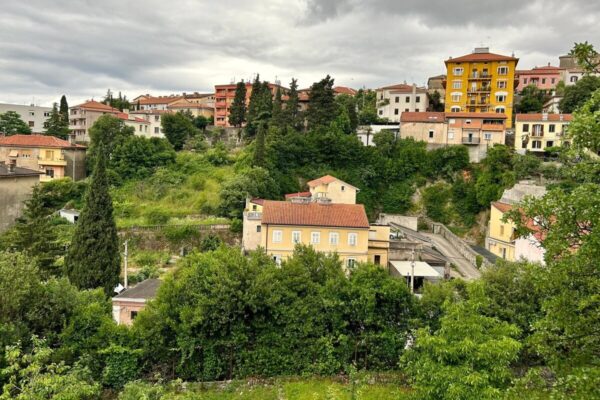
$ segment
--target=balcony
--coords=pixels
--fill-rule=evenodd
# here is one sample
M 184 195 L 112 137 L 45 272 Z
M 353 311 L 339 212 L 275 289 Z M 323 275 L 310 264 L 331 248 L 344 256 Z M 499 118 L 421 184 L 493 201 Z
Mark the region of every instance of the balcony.
M 466 136 L 468 137 L 462 137 L 462 144 L 467 144 L 478 145 L 480 142 L 480 138 L 478 137 L 472 137 Z
M 215 107 L 220 108 L 225 108 L 227 105 L 226 101 L 219 101 L 215 103 Z
M 249 220 L 261 220 L 262 216 L 262 212 L 254 211 L 250 211 L 246 213 L 246 218 Z
M 466 91 L 470 94 L 488 93 L 492 90 L 491 89 L 490 87 L 479 87 L 475 88 L 471 88 Z
M 468 79 L 471 80 L 491 80 L 492 78 L 492 76 L 488 73 L 481 73 L 483 74 L 476 73 L 472 73 L 469 77 Z

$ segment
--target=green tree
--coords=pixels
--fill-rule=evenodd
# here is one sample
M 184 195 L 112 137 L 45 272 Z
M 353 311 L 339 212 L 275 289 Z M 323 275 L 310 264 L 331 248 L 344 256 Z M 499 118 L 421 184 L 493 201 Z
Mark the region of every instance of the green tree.
M 235 127 L 241 127 L 246 121 L 246 84 L 243 80 L 237 83 L 234 98 L 230 109 L 229 120 L 229 124 Z
M 573 113 L 578 108 L 591 98 L 592 94 L 597 90 L 600 89 L 600 77 L 597 76 L 587 75 L 577 81 L 576 85 L 567 86 L 564 91 L 564 96 L 560 102 L 559 106 L 561 113 Z
M 4 385 L 0 398 L 2 400 L 78 399 L 82 400 L 99 398 L 101 390 L 100 385 L 93 381 L 90 371 L 77 365 L 70 367 L 62 363 L 52 363 L 53 352 L 43 340 L 33 337 L 33 347 L 30 353 L 26 353 L 20 344 L 8 347 L 6 355 L 9 366 L 2 372 L 8 376 L 8 383 Z
M 410 374 L 419 399 L 497 399 L 502 397 L 503 390 L 508 387 L 512 376 L 510 365 L 517 359 L 521 344 L 515 339 L 519 332 L 518 327 L 491 317 L 482 315 L 479 311 L 481 295 L 471 294 L 476 298 L 445 305 L 445 315 L 440 318 L 440 328 L 433 333 L 424 328 L 417 331 L 414 346 L 403 356 L 402 361 Z M 481 291 L 480 287 L 472 286 L 471 291 Z
M 198 131 L 193 122 L 184 113 L 179 112 L 174 114 L 164 114 L 161 119 L 162 129 L 167 139 L 172 145 L 175 150 L 178 151 L 182 149 L 184 144 L 188 138 L 195 136 Z
M 197 129 L 198 128 L 200 131 L 204 132 L 206 131 L 206 127 L 208 126 L 210 122 L 208 118 L 202 115 L 199 115 L 194 118 L 193 122 Z
M 594 73 L 600 73 L 600 54 L 594 49 L 593 45 L 586 41 L 582 43 L 575 43 L 573 48 L 569 54 L 575 57 L 578 66 L 580 66 L 587 74 Z
M 63 115 L 59 112 L 58 107 L 56 103 L 54 103 L 53 108 L 47 121 L 46 132 L 44 134 L 58 137 L 62 139 L 68 139 L 70 132 L 68 120 L 65 121 Z
M 126 140 L 121 142 L 114 147 L 108 166 L 113 175 L 119 176 L 122 180 L 137 179 L 143 179 L 150 176 L 158 167 L 170 165 L 174 163 L 176 158 L 176 153 L 168 140 L 161 138 L 148 138 L 136 136 L 130 136 Z
M 89 130 L 90 144 L 88 151 L 86 164 L 91 171 L 96 164 L 100 152 L 105 152 L 105 158 L 110 159 L 115 148 L 134 135 L 134 128 L 126 126 L 122 120 L 111 115 L 106 114 L 99 117 Z
M 284 128 L 283 113 L 282 92 L 280 87 L 277 87 L 273 101 L 272 115 L 271 124 L 274 127 L 279 130 Z
M 483 207 L 489 207 L 490 202 L 498 200 L 501 196 L 505 188 L 512 186 L 515 182 L 515 173 L 511 170 L 513 150 L 503 145 L 495 145 L 488 149 L 486 157 L 482 162 L 483 167 L 481 172 L 478 176 L 476 181 L 477 197 L 479 204 Z
M 263 113 L 257 120 L 258 132 L 256 136 L 255 142 L 253 166 L 257 167 L 265 167 L 265 157 L 266 137 L 268 129 L 268 122 L 269 114 Z
M 248 107 L 247 116 L 247 121 L 246 132 L 248 136 L 253 137 L 256 135 L 258 126 L 256 126 L 255 121 L 260 114 L 264 111 L 263 105 L 264 106 L 263 102 L 264 98 L 263 93 L 263 86 L 260 80 L 259 74 L 258 73 L 252 84 Z M 268 110 L 269 112 L 272 110 Z
M 448 201 L 450 197 L 450 186 L 441 182 L 425 188 L 422 196 L 425 210 L 428 217 L 435 221 L 445 223 L 450 222 L 450 218 L 448 206 Z
M 303 119 L 299 109 L 300 105 L 299 101 L 298 86 L 296 79 L 292 79 L 290 83 L 290 90 L 288 94 L 288 98 L 285 104 L 283 115 L 284 126 L 291 128 L 296 131 L 301 131 L 304 127 L 303 123 Z
M 428 101 L 429 105 L 428 110 L 434 112 L 443 112 L 444 110 L 444 105 L 442 97 L 441 99 L 441 94 L 436 90 L 432 93 L 427 93 Z
M 30 134 L 32 133 L 31 129 L 21 118 L 19 114 L 13 111 L 8 111 L 4 113 L 0 113 L 0 132 L 8 136 L 19 134 Z
M 577 149 L 582 151 L 586 149 L 600 155 L 600 88 L 592 94 L 591 98 L 587 101 L 578 109 L 574 113 L 573 120 L 568 129 L 568 135 Z
M 544 92 L 539 89 L 534 85 L 527 85 L 522 91 L 520 95 L 520 99 L 515 107 L 517 113 L 542 113 L 544 103 L 547 101 L 548 97 Z
M 325 78 L 318 82 L 313 83 L 310 89 L 308 107 L 306 114 L 307 123 L 309 129 L 324 128 L 328 127 L 336 117 L 337 113 L 337 107 L 333 90 L 334 80 L 328 74 Z
M 18 219 L 16 224 L 13 229 L 12 240 L 8 243 L 3 243 L 2 247 L 8 244 L 12 249 L 17 251 L 22 252 L 36 260 L 40 268 L 46 277 L 60 274 L 58 260 L 64 254 L 58 243 L 58 239 L 52 223 L 50 213 L 52 211 L 45 207 L 42 189 L 38 184 L 33 190 L 31 198 L 25 202 L 25 209 L 22 217 Z
M 65 95 L 62 95 L 60 101 L 60 105 L 59 109 L 60 115 L 61 115 L 64 122 L 68 125 L 69 123 L 69 108 L 67 100 Z
M 379 118 L 377 114 L 376 99 L 376 92 L 372 90 L 368 89 L 359 89 L 356 95 L 355 100 L 357 106 L 359 125 L 366 125 L 375 124 L 379 122 Z
M 120 268 L 120 260 L 119 243 L 116 226 L 114 221 L 112 201 L 109 192 L 109 185 L 106 173 L 106 157 L 104 151 L 99 151 L 91 182 L 86 195 L 85 203 L 76 227 L 71 245 L 65 261 L 67 274 L 71 282 L 79 288 L 86 289 L 102 287 L 107 295 L 111 295 L 119 280 Z
M 119 110 L 122 111 L 126 109 L 130 109 L 132 104 L 127 100 L 126 96 L 123 96 L 119 90 L 118 97 L 114 97 L 113 93 L 109 88 L 105 97 L 102 102 L 103 103 Z
M 335 97 L 338 110 L 338 117 L 345 114 L 344 118 L 348 117 L 350 125 L 348 133 L 355 132 L 358 126 L 357 106 L 355 97 L 347 94 L 341 94 Z

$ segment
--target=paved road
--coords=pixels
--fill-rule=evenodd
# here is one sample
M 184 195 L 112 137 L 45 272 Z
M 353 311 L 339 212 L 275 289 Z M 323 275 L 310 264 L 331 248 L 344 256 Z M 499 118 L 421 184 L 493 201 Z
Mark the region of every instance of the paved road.
M 471 280 L 479 278 L 481 275 L 480 271 L 467 260 L 443 237 L 436 234 L 424 232 L 419 232 L 420 234 L 429 238 L 434 244 L 436 249 L 452 262 L 457 268 L 459 276 L 466 280 Z M 455 276 L 457 271 L 451 270 L 451 275 Z

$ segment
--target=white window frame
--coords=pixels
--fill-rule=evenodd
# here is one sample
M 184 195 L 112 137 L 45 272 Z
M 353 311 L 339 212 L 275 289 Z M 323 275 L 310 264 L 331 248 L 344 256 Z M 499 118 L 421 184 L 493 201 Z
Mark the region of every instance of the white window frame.
M 272 258 L 277 266 L 281 266 L 282 258 L 282 256 L 277 254 L 273 254 L 272 257 Z
M 497 71 L 499 76 L 500 75 L 508 75 L 509 69 L 509 67 L 505 65 L 503 66 L 498 66 Z
M 502 114 L 503 114 L 507 111 L 506 110 L 504 106 L 497 106 L 495 109 L 495 113 Z
M 463 75 L 464 71 L 464 68 L 460 67 L 454 67 L 453 70 L 453 75 L 458 76 L 459 76 Z
M 320 244 L 320 232 L 316 231 L 312 231 L 314 232 L 311 232 L 311 244 Z M 315 239 L 316 237 L 316 241 Z
M 451 108 L 451 112 L 459 112 L 461 111 L 461 107 L 459 106 L 452 106 Z
M 502 94 L 497 94 L 496 97 L 496 102 L 502 103 L 506 102 L 507 96 Z
M 329 235 L 329 244 L 332 245 L 336 246 L 339 245 L 339 233 L 337 232 L 330 232 Z
M 484 139 L 487 140 L 492 140 L 492 133 L 490 132 L 484 132 Z
M 454 82 L 453 80 L 452 88 L 455 89 L 461 89 L 462 87 L 462 81 L 460 80 L 455 80 Z
M 281 243 L 283 240 L 283 231 L 281 230 L 273 230 L 272 235 L 272 242 L 275 243 Z
M 499 89 L 503 89 L 507 88 L 507 81 L 505 80 L 498 80 L 497 82 L 497 86 Z
M 449 140 L 453 140 L 454 138 L 454 132 L 453 130 L 449 130 L 448 133 L 448 138 Z
M 351 246 L 357 246 L 358 242 L 358 234 L 354 232 L 350 232 L 352 233 L 348 233 L 348 245 Z
M 351 269 L 355 267 L 357 262 L 355 258 L 351 257 L 350 257 L 346 259 L 346 264 L 347 268 Z
M 292 231 L 292 242 L 293 244 L 297 244 L 301 243 L 302 239 L 301 238 L 301 231 Z

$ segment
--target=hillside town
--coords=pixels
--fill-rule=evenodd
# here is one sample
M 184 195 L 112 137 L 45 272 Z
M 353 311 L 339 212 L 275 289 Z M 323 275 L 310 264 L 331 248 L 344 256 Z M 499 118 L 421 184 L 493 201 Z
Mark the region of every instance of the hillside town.
M 429 399 L 600 398 L 599 240 L 600 208 L 600 55 L 592 43 L 578 42 L 533 68 L 527 52 L 509 54 L 481 45 L 466 54 L 454 54 L 422 68 L 438 73 L 420 82 L 401 74 L 373 88 L 325 73 L 315 82 L 284 81 L 257 71 L 245 71 L 247 78 L 212 82 L 209 87 L 143 93 L 126 90 L 89 91 L 83 101 L 71 92 L 57 93 L 51 105 L 0 103 L 0 399 L 366 398 Z

